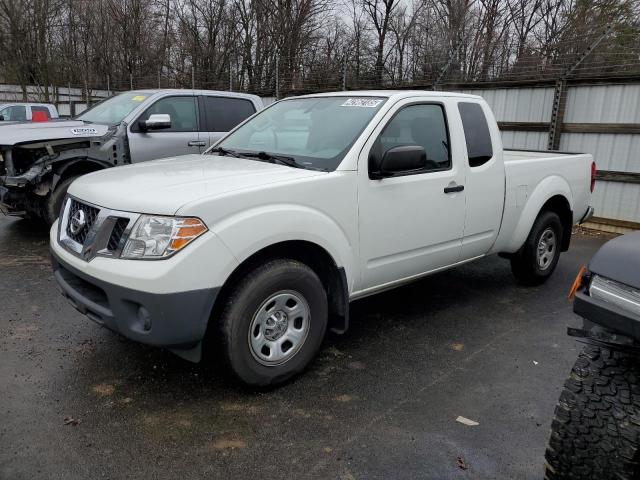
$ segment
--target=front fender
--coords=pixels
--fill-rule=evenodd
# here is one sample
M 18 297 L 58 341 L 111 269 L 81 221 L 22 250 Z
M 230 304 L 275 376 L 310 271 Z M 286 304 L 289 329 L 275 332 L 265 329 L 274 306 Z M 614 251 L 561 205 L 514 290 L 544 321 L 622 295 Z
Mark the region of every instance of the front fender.
M 530 232 L 533 224 L 545 203 L 554 196 L 563 196 L 568 202 L 571 210 L 573 211 L 573 197 L 571 189 L 567 181 L 563 177 L 557 176 L 551 176 L 546 178 L 536 185 L 532 193 L 529 195 L 513 233 L 512 237 L 505 250 L 510 253 L 516 252 L 521 248 Z
M 261 250 L 272 245 L 287 241 L 308 241 L 321 247 L 327 251 L 338 267 L 344 268 L 350 292 L 355 280 L 354 270 L 355 256 L 349 234 L 339 224 L 326 214 L 318 210 L 305 206 L 285 204 L 273 204 L 244 210 L 217 222 L 212 226 L 212 230 L 225 244 L 240 263 Z

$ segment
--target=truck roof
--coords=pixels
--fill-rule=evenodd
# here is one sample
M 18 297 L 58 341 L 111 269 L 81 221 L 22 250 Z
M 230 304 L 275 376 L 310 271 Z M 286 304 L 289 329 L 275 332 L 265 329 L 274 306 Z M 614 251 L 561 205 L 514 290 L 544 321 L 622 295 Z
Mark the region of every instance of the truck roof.
M 194 95 L 200 95 L 213 94 L 220 96 L 240 97 L 250 99 L 256 99 L 260 100 L 260 97 L 256 95 L 244 93 L 229 91 L 206 90 L 198 89 L 170 89 L 164 88 L 162 89 L 147 89 L 133 90 L 125 92 L 118 92 L 121 93 L 143 93 L 149 95 L 160 93 L 191 93 Z
M 348 91 L 344 91 L 330 92 L 315 94 L 304 95 L 297 98 L 306 97 L 344 96 L 357 96 L 361 97 L 366 96 L 384 97 L 397 99 L 408 98 L 415 96 L 424 96 L 426 95 L 436 97 L 453 97 L 466 98 L 481 99 L 481 96 L 461 93 L 457 92 L 452 92 L 425 90 L 352 90 Z
M 56 106 L 50 103 L 30 102 L 15 102 L 3 101 L 5 102 L 0 102 L 0 108 L 7 106 L 39 106 L 54 107 Z

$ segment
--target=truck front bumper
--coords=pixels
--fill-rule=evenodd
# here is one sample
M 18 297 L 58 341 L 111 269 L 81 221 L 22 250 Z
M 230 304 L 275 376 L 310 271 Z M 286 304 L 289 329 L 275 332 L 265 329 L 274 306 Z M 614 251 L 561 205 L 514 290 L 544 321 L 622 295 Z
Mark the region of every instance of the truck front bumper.
M 52 249 L 52 262 L 55 278 L 63 295 L 75 309 L 97 323 L 138 342 L 167 348 L 183 358 L 195 362 L 200 360 L 202 342 L 219 288 L 210 288 L 172 293 L 154 293 L 137 290 L 109 283 L 87 275 L 64 261 Z
M 576 293 L 574 301 L 574 312 L 590 322 L 610 330 L 640 341 L 640 317 L 635 316 L 630 312 L 625 311 L 610 303 L 586 295 L 583 288 Z

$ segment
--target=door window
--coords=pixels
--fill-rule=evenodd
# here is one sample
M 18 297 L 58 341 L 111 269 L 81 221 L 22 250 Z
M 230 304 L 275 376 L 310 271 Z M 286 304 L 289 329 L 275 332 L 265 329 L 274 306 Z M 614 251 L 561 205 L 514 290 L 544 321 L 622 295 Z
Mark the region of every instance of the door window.
M 7 107 L 0 111 L 0 115 L 3 116 L 5 121 L 27 121 L 26 112 L 26 106 L 11 106 Z
M 194 132 L 198 130 L 197 121 L 197 112 L 195 98 L 194 96 L 177 96 L 163 98 L 157 101 L 142 114 L 132 129 L 135 133 L 140 131 L 138 124 L 139 121 L 145 121 L 153 114 L 169 114 L 171 118 L 171 127 L 159 130 L 154 130 L 154 133 L 171 132 Z
M 389 149 L 400 146 L 420 146 L 425 149 L 427 161 L 424 171 L 430 171 L 445 170 L 451 168 L 451 160 L 449 150 L 449 140 L 446 119 L 443 107 L 438 104 L 417 104 L 402 108 L 389 122 L 379 136 L 372 148 L 371 154 L 377 164 Z
M 204 113 L 206 123 L 206 127 L 201 130 L 212 132 L 228 132 L 244 120 L 255 113 L 255 107 L 251 101 L 243 99 L 223 97 L 205 96 L 203 98 Z
M 469 163 L 470 167 L 477 167 L 482 165 L 489 161 L 493 156 L 491 136 L 485 115 L 480 104 L 468 102 L 459 102 L 458 107 L 462 120 L 466 143 Z

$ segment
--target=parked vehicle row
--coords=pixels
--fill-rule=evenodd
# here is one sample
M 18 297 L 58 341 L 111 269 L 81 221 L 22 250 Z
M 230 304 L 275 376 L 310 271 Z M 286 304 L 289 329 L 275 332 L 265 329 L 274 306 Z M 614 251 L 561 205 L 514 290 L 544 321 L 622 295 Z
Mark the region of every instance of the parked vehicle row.
M 41 123 L 11 123 L 0 127 L 0 208 L 10 215 L 36 217 L 51 225 L 57 216 L 69 185 L 81 175 L 102 169 L 170 156 L 202 152 L 239 123 L 262 108 L 262 100 L 256 96 L 237 93 L 193 90 L 143 90 L 124 93 L 102 101 L 73 120 Z
M 543 283 L 554 271 L 561 251 L 569 247 L 572 225 L 587 220 L 594 210 L 589 206 L 596 170 L 591 155 L 503 150 L 497 124 L 486 102 L 477 96 L 426 91 L 365 91 L 313 95 L 282 100 L 249 118 L 206 152 L 90 173 L 72 182 L 50 236 L 55 278 L 72 305 L 93 320 L 136 341 L 167 348 L 192 362 L 201 360 L 203 344 L 215 346 L 232 372 L 249 385 L 270 385 L 284 382 L 304 369 L 314 357 L 328 328 L 345 332 L 349 322 L 349 302 L 491 254 L 508 257 L 517 280 L 530 285 Z M 118 120 L 126 131 L 129 152 L 143 154 L 143 142 L 154 124 L 166 124 L 166 111 L 143 109 L 149 116 L 138 116 L 128 109 L 134 98 L 119 98 L 125 107 L 116 118 L 96 107 L 81 118 L 93 122 L 76 127 L 98 130 Z M 181 123 L 185 142 L 199 141 L 198 150 L 215 141 L 217 132 L 201 133 L 201 128 Z M 119 164 L 124 145 L 115 141 L 107 145 Z M 171 153 L 153 139 L 154 156 Z

